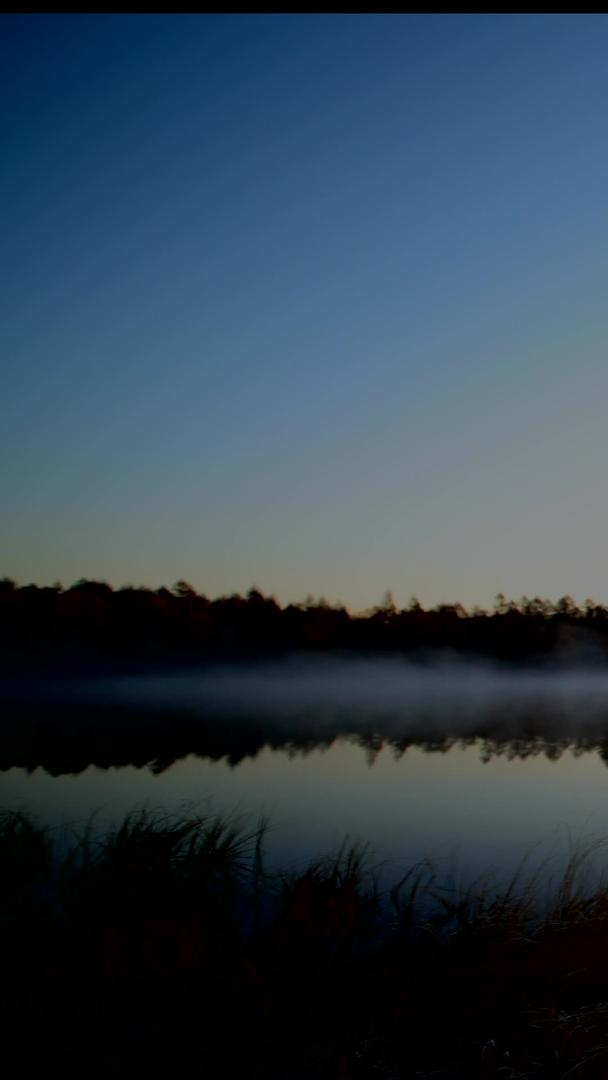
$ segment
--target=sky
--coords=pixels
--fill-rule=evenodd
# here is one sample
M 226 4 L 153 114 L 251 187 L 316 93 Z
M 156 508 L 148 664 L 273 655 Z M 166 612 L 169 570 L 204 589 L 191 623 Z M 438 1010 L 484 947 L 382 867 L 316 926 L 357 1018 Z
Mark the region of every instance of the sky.
M 396 602 L 490 604 L 495 594 L 608 599 L 608 304 L 608 16 L 5 15 L 0 20 L 0 507 L 0 572 L 22 583 L 69 584 L 82 577 L 155 587 L 184 578 L 210 597 L 257 587 L 286 603 L 313 594 L 361 611 L 391 590 Z

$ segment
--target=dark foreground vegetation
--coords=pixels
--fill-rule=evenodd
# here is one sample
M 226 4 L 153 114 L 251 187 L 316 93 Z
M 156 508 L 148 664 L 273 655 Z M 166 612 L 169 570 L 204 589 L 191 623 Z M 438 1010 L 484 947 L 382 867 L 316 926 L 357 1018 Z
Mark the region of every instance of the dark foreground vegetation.
M 425 650 L 447 649 L 516 663 L 543 662 L 559 647 L 566 654 L 579 646 L 581 632 L 595 659 L 608 660 L 608 608 L 589 599 L 581 609 L 566 595 L 556 603 L 539 598 L 512 601 L 499 594 L 491 611 L 444 604 L 426 611 L 415 598 L 406 609 L 398 610 L 389 594 L 378 607 L 362 614 L 350 614 L 345 607 L 311 599 L 283 607 L 254 588 L 246 596 L 234 595 L 210 600 L 181 580 L 171 590 L 127 587 L 116 590 L 104 582 L 81 580 L 70 588 L 21 586 L 6 578 L 0 581 L 0 662 L 7 671 L 33 665 L 55 671 L 100 670 L 119 667 L 133 669 L 248 658 L 275 657 L 296 652 L 347 650 L 356 653 L 387 653 L 424 654 Z
M 115 832 L 99 837 L 91 829 L 68 845 L 23 814 L 5 813 L 0 820 L 0 892 L 1 1002 L 3 1063 L 17 1061 L 21 1074 L 58 1069 L 62 1076 L 243 1076 L 260 1080 L 441 1078 L 523 1080 L 535 1078 L 604 1078 L 608 1073 L 608 888 L 581 888 L 584 854 L 574 857 L 549 901 L 540 902 L 541 889 L 517 880 L 500 893 L 480 885 L 457 895 L 437 885 L 431 867 L 417 867 L 385 895 L 379 892 L 360 852 L 347 849 L 293 877 L 266 874 L 263 859 L 264 822 L 248 833 L 227 819 L 174 817 L 143 812 L 130 816 Z

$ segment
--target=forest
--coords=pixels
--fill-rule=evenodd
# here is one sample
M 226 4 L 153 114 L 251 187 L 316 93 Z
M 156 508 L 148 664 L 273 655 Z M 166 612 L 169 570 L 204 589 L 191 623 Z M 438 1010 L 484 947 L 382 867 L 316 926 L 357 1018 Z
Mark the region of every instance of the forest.
M 555 659 L 602 663 L 608 659 L 608 607 L 589 599 L 580 608 L 568 594 L 555 602 L 537 597 L 512 600 L 499 593 L 491 610 L 465 608 L 461 603 L 441 604 L 426 610 L 414 596 L 407 607 L 399 610 L 388 592 L 380 604 L 362 613 L 350 613 L 345 606 L 310 597 L 300 603 L 281 604 L 252 587 L 245 596 L 237 594 L 210 599 L 182 580 L 170 588 L 123 587 L 116 589 L 106 582 L 82 579 L 68 588 L 17 584 L 9 578 L 0 579 L 0 666 L 6 672 L 34 669 L 49 673 L 159 669 L 226 661 L 276 658 L 295 653 L 405 654 L 422 663 L 439 650 L 516 664 L 543 665 Z

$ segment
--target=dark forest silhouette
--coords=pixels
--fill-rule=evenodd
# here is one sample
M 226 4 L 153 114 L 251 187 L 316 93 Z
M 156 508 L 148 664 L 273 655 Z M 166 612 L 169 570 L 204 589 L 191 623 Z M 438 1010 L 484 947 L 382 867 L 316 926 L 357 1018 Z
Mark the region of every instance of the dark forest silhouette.
M 593 632 L 595 658 L 608 660 L 608 608 L 590 599 L 581 608 L 567 595 L 555 602 L 540 598 L 509 600 L 499 593 L 492 610 L 467 609 L 460 604 L 442 604 L 427 610 L 414 597 L 407 608 L 398 609 L 388 592 L 383 602 L 366 613 L 352 614 L 343 606 L 312 599 L 283 606 L 253 587 L 246 596 L 235 594 L 210 600 L 181 579 L 171 590 L 127 587 L 114 590 L 108 583 L 82 579 L 67 589 L 29 585 L 19 587 L 10 578 L 0 580 L 0 661 L 5 671 L 33 666 L 64 674 L 73 670 L 143 669 L 240 659 L 275 658 L 291 653 L 346 651 L 358 654 L 403 653 L 423 660 L 427 651 L 452 649 L 465 654 L 527 664 L 547 661 L 559 646 L 562 658 L 576 651 L 580 632 Z
M 95 683 L 88 698 L 66 696 L 66 682 L 86 676 L 175 671 L 234 662 L 246 665 L 297 655 L 339 657 L 400 656 L 436 674 L 438 657 L 485 659 L 504 668 L 556 669 L 585 661 L 600 671 L 608 664 L 608 608 L 589 600 L 580 609 L 568 595 L 554 603 L 540 598 L 511 601 L 499 593 L 492 611 L 466 610 L 461 604 L 441 605 L 426 611 L 416 599 L 400 611 L 388 593 L 380 605 L 360 615 L 313 598 L 283 607 L 258 591 L 210 600 L 182 580 L 171 589 L 123 588 L 116 590 L 104 582 L 81 580 L 70 588 L 19 586 L 7 578 L 0 582 L 0 660 L 3 715 L 0 768 L 42 766 L 53 775 L 80 771 L 88 766 L 149 765 L 159 773 L 190 753 L 235 765 L 266 747 L 302 754 L 340 738 L 353 738 L 367 751 L 370 763 L 383 745 L 399 756 L 415 745 L 428 752 L 445 752 L 461 742 L 477 742 L 482 759 L 502 754 L 518 758 L 540 753 L 556 760 L 566 749 L 597 752 L 608 761 L 608 709 L 601 701 L 567 715 L 556 714 L 552 698 L 516 701 L 499 694 L 481 709 L 469 705 L 459 714 L 450 696 L 435 706 L 398 700 L 387 712 L 374 707 L 355 713 L 349 705 L 333 705 L 323 720 L 315 711 L 281 707 L 278 713 L 250 701 L 245 714 L 215 713 L 213 707 L 180 702 L 179 692 L 169 704 L 96 699 Z

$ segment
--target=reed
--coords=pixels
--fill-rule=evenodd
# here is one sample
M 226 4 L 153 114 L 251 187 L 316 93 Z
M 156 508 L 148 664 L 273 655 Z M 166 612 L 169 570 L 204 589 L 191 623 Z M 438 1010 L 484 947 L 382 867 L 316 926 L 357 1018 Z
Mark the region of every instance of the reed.
M 608 1070 L 608 891 L 598 866 L 606 851 L 603 843 L 573 849 L 567 868 L 546 893 L 546 867 L 529 874 L 524 865 L 506 886 L 497 887 L 489 877 L 460 888 L 443 886 L 431 863 L 418 864 L 387 889 L 381 889 L 366 848 L 351 844 L 293 874 L 267 871 L 263 848 L 270 822 L 210 814 L 172 813 L 144 807 L 104 834 L 92 821 L 68 842 L 24 812 L 0 814 L 0 944 L 3 960 L 0 999 L 7 1046 L 26 1048 L 38 1067 L 45 1066 L 69 1015 L 71 1035 L 58 1048 L 64 1074 L 78 1074 L 84 1055 L 95 1049 L 91 1075 L 135 1071 L 151 1077 L 179 1067 L 195 1052 L 204 1076 L 235 1074 L 272 1078 L 324 1078 L 468 1077 L 535 1080 L 606 1077 Z

